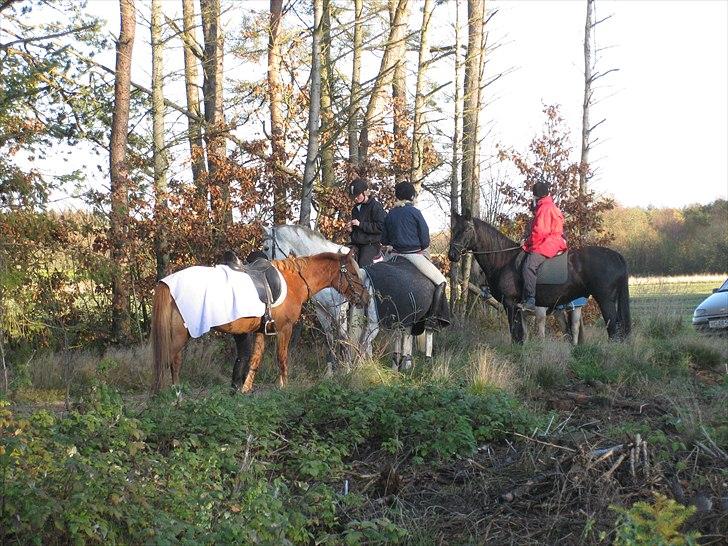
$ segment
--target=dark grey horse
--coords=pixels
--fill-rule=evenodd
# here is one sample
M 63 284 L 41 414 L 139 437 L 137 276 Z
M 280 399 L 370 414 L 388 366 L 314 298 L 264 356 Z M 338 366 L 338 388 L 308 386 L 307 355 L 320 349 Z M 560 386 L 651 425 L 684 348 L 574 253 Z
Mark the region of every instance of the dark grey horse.
M 587 246 L 569 252 L 567 283 L 551 285 L 538 285 L 535 305 L 552 309 L 557 305 L 569 302 L 579 297 L 593 296 L 600 308 L 610 339 L 624 339 L 631 331 L 627 266 L 623 257 L 614 250 L 598 246 Z M 520 313 L 516 304 L 521 301 L 522 277 L 517 262 L 521 250 L 518 244 L 484 221 L 456 215 L 448 255 L 450 261 L 458 261 L 462 253 L 471 251 L 486 275 L 489 286 L 495 298 L 502 303 L 507 312 L 512 340 L 519 343 L 524 340 L 524 331 Z

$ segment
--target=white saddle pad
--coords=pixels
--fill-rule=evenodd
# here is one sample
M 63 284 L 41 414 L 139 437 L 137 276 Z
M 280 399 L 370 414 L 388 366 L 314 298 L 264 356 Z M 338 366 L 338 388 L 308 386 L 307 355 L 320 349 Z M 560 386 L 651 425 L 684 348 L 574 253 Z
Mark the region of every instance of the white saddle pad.
M 184 269 L 160 280 L 167 285 L 192 338 L 200 337 L 214 327 L 231 322 L 242 317 L 262 317 L 265 311 L 265 305 L 260 299 L 252 280 L 248 274 L 233 270 L 224 265 L 217 265 L 213 267 L 195 266 Z M 278 272 L 281 282 L 281 293 L 273 306 L 279 305 L 286 298 L 287 286 L 282 275 Z

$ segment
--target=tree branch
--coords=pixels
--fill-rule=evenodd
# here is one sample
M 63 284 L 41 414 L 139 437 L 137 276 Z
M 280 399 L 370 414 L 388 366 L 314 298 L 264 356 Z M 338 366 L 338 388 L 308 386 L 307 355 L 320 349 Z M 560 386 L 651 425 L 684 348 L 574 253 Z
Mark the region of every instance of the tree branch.
M 0 49 L 7 49 L 17 44 L 21 44 L 26 45 L 32 42 L 44 40 L 50 40 L 56 38 L 90 29 L 96 27 L 96 24 L 88 24 L 83 26 L 56 33 L 43 36 L 37 36 L 25 38 L 21 38 L 4 44 L 0 44 Z M 0 7 L 0 11 L 2 11 L 3 7 Z

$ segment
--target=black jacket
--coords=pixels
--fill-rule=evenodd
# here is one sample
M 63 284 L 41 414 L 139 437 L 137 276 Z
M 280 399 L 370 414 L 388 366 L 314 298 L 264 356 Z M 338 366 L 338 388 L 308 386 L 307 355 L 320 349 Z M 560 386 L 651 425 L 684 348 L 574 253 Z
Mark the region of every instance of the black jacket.
M 396 252 L 403 253 L 416 252 L 428 248 L 430 244 L 429 228 L 420 210 L 414 207 L 411 202 L 394 208 L 387 215 L 382 236 L 382 243 L 393 247 Z
M 353 226 L 351 234 L 351 241 L 353 244 L 360 245 L 380 243 L 381 235 L 386 214 L 381 204 L 374 197 L 369 197 L 367 202 L 354 206 L 351 213 L 352 219 L 356 219 L 360 222 L 360 226 Z

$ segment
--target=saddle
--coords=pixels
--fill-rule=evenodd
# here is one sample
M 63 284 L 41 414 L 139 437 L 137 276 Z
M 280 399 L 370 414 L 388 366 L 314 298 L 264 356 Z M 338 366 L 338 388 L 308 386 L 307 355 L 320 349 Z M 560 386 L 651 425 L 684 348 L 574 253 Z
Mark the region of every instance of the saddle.
M 539 267 L 537 277 L 537 284 L 554 285 L 565 284 L 568 280 L 568 259 L 569 251 L 567 250 L 554 257 L 548 259 Z M 516 259 L 516 266 L 518 271 L 521 271 L 526 255 L 526 251 L 521 251 Z
M 223 256 L 222 263 L 234 270 L 245 273 L 251 278 L 261 301 L 266 304 L 266 310 L 261 322 L 261 331 L 266 335 L 273 335 L 277 334 L 276 326 L 271 314 L 271 306 L 279 297 L 282 289 L 280 276 L 277 270 L 269 260 L 265 258 L 257 258 L 251 263 L 243 263 L 233 251 L 227 250 Z

